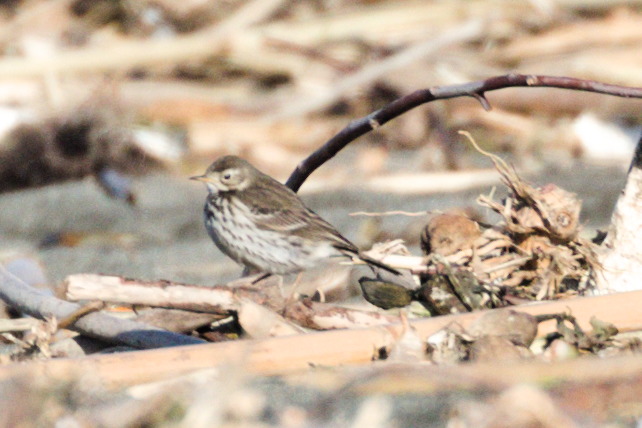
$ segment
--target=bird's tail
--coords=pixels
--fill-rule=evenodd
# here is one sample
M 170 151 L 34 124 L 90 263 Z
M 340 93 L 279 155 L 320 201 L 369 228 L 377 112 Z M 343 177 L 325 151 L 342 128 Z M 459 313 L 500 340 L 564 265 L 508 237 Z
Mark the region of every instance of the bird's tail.
M 396 275 L 401 275 L 401 271 L 400 273 L 397 269 L 391 267 L 386 264 L 372 258 L 360 252 L 357 255 L 357 257 L 368 264 L 379 268 L 389 272 Z
M 377 267 L 391 273 L 395 275 L 401 275 L 401 272 L 371 257 L 366 255 L 360 251 L 352 248 L 346 247 L 336 247 L 340 250 L 346 255 L 351 257 L 355 257 L 359 259 L 367 264 L 371 266 Z

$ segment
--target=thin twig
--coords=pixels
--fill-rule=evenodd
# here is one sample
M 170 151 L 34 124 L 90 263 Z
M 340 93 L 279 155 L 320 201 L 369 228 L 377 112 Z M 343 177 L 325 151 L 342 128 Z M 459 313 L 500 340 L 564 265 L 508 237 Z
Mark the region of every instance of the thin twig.
M 410 212 L 398 210 L 392 210 L 394 211 L 380 212 L 369 212 L 361 211 L 348 214 L 351 216 L 367 216 L 376 217 L 400 215 L 412 217 L 417 216 L 423 216 L 428 215 L 431 213 L 428 211 L 414 212 Z
M 533 257 L 524 257 L 518 258 L 493 266 L 484 269 L 484 273 L 488 274 L 500 270 L 517 266 L 520 266 L 529 261 L 533 259 Z
M 102 310 L 105 306 L 104 302 L 98 301 L 92 301 L 82 306 L 58 322 L 58 328 L 65 329 L 71 326 L 81 318 L 86 315 L 90 313 L 95 312 Z

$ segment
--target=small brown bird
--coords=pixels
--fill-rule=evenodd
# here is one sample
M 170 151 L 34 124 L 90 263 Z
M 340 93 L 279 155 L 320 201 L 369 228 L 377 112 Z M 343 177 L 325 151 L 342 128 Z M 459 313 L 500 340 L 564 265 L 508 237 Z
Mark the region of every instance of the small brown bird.
M 345 238 L 331 225 L 307 207 L 292 190 L 259 170 L 246 161 L 235 156 L 227 156 L 217 159 L 203 175 L 190 178 L 205 183 L 209 192 L 204 208 L 205 226 L 210 236 L 219 249 L 229 257 L 251 269 L 270 274 L 286 274 L 299 272 L 312 267 L 332 256 L 355 257 L 369 264 L 398 275 L 398 271 L 361 253 L 355 245 Z

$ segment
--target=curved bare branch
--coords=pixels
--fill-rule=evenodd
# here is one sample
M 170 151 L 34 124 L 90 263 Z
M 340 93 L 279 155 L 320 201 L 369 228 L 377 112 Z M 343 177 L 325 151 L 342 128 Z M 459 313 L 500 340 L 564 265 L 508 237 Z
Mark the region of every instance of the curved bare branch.
M 642 88 L 634 88 L 607 84 L 600 82 L 561 76 L 549 76 L 514 74 L 508 74 L 479 81 L 456 85 L 442 86 L 418 90 L 398 99 L 365 117 L 355 120 L 300 163 L 292 173 L 286 183 L 293 191 L 297 191 L 310 174 L 330 159 L 351 142 L 363 135 L 383 125 L 389 121 L 416 107 L 433 101 L 466 96 L 476 98 L 485 109 L 490 109 L 490 105 L 484 96 L 486 92 L 512 87 L 547 87 L 583 91 L 628 98 L 642 98 Z

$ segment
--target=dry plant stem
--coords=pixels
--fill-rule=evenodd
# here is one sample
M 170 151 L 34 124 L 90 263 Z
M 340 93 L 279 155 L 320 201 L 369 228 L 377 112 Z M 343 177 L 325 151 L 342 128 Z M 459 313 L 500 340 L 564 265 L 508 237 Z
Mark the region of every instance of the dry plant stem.
M 547 87 L 583 91 L 628 98 L 642 98 L 642 88 L 632 88 L 581 79 L 567 77 L 513 74 L 494 77 L 480 81 L 457 85 L 444 86 L 418 90 L 393 102 L 363 118 L 355 120 L 300 163 L 290 176 L 285 184 L 293 190 L 297 191 L 310 174 L 350 143 L 359 137 L 383 125 L 389 121 L 418 106 L 434 101 L 465 96 L 472 97 L 478 100 L 486 110 L 490 109 L 490 105 L 484 96 L 486 92 L 512 87 Z
M 469 249 L 461 250 L 445 257 L 448 262 L 452 264 L 463 264 L 468 260 L 472 259 L 473 255 L 479 258 L 491 257 L 493 253 L 501 253 L 498 251 L 513 246 L 513 244 L 503 238 L 492 241 L 488 241 L 488 237 L 483 236 L 475 242 L 475 250 Z
M 157 348 L 162 347 L 205 343 L 200 339 L 172 333 L 128 320 L 122 320 L 100 313 L 90 313 L 77 321 L 69 328 L 90 337 L 106 341 L 110 343 L 126 345 L 141 349 Z M 29 286 L 6 270 L 4 267 L 0 266 L 0 298 L 9 305 L 20 311 L 40 319 L 54 317 L 63 319 L 80 309 L 79 305 L 67 302 L 45 294 Z
M 57 326 L 61 329 L 65 329 L 72 325 L 81 318 L 86 315 L 90 313 L 102 310 L 104 307 L 104 303 L 99 301 L 93 301 L 82 306 L 78 309 L 59 321 Z
M 532 257 L 518 257 L 516 258 L 511 255 L 510 257 L 504 257 L 500 256 L 495 259 L 486 260 L 482 263 L 483 267 L 480 273 L 488 275 L 489 280 L 492 281 L 498 278 L 502 278 L 514 272 L 516 272 L 517 268 L 522 266 L 529 261 L 532 260 Z
M 527 280 L 533 280 L 539 276 L 536 271 L 531 271 L 515 270 L 517 271 L 512 272 L 511 277 L 502 281 L 502 284 L 505 286 L 512 287 L 517 286 Z

